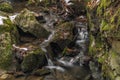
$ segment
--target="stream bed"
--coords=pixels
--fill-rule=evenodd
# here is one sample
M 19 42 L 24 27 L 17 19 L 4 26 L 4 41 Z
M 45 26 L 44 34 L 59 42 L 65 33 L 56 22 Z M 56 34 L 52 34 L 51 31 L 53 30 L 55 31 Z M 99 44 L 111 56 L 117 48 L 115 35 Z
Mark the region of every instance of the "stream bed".
M 0 80 L 105 80 L 102 75 L 100 69 L 100 64 L 90 56 L 88 55 L 89 39 L 88 23 L 87 21 L 86 12 L 82 11 L 81 12 L 80 14 L 75 15 L 77 11 L 76 12 L 72 12 L 71 8 L 68 7 L 68 8 L 63 5 L 62 8 L 64 8 L 62 13 L 59 13 L 59 9 L 58 11 L 54 11 L 54 7 L 47 9 L 44 11 L 42 11 L 41 6 L 34 6 L 36 7 L 31 6 L 29 7 L 26 5 L 27 1 L 17 1 L 11 0 L 11 5 L 12 3 L 14 10 L 14 14 L 16 15 L 9 16 L 11 21 L 17 26 L 17 30 L 19 35 L 19 41 L 16 45 L 16 43 L 12 44 L 14 56 L 16 60 L 15 65 L 16 63 L 17 67 L 13 64 L 14 68 L 13 66 L 10 71 L 4 73 L 4 74 L 0 72 L 1 78 Z M 36 51 L 36 54 L 38 49 L 38 52 L 40 48 L 41 52 L 45 54 L 46 55 L 40 54 L 41 55 L 35 54 L 32 55 L 32 52 Z M 0 16 L 0 25 L 1 25 L 5 24 L 2 22 L 3 18 L 6 19 L 6 17 L 4 17 Z M 29 55 L 27 54 L 31 54 L 30 59 L 28 56 L 28 61 L 26 55 Z M 39 58 L 42 59 L 40 63 Z M 38 61 L 38 63 L 37 63 L 33 61 Z M 32 22 L 31 18 L 34 20 Z M 30 15 L 34 16 L 36 17 L 31 17 L 32 16 Z M 22 9 L 27 8 L 24 10 Z M 39 70 L 41 71 L 37 72 Z M 70 9 L 71 11 L 68 10 Z M 42 29 L 41 27 L 42 24 Z M 13 61 L 14 63 L 14 58 Z

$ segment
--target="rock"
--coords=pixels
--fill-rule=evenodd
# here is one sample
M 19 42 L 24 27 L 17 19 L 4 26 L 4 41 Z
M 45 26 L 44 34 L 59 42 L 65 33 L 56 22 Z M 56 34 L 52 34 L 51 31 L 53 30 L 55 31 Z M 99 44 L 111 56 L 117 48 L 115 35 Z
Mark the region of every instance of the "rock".
M 89 78 L 91 78 L 90 71 L 87 69 L 83 67 L 79 66 L 75 66 L 71 67 L 63 66 L 65 70 L 64 72 L 61 72 L 57 70 L 55 72 L 56 74 L 55 75 L 57 79 L 64 80 L 94 80 Z
M 115 80 L 120 80 L 120 76 L 118 78 L 117 76 Z
M 0 76 L 0 80 L 14 80 L 14 76 L 7 74 L 2 74 L 4 75 Z
M 116 53 L 120 54 L 120 48 L 119 50 L 120 45 L 120 41 L 114 40 L 112 42 L 112 48 Z
M 37 49 L 33 50 L 32 52 L 32 50 L 29 52 L 27 52 L 26 56 L 25 56 L 21 65 L 22 71 L 26 73 L 29 72 L 30 72 L 34 70 L 42 67 L 47 64 L 46 58 L 44 53 L 45 52 L 41 51 L 41 49 Z
M 4 32 L 6 33 L 0 34 L 0 46 L 1 44 L 0 49 L 0 67 L 3 68 L 8 68 L 6 67 L 10 66 L 12 59 L 12 47 L 11 42 L 12 44 L 11 37 L 11 36 L 9 32 Z
M 69 9 L 68 7 L 68 10 L 70 14 L 75 16 L 84 15 L 86 14 L 86 10 L 85 7 L 86 9 L 86 4 L 87 2 L 83 0 L 77 1 L 79 0 L 71 0 L 70 3 L 72 4 L 67 6 L 71 8 Z
M 66 22 L 64 23 L 60 24 L 62 25 L 57 26 L 56 32 L 54 37 L 53 42 L 57 43 L 60 47 L 60 48 L 64 49 L 64 47 L 68 46 L 68 45 L 72 40 L 73 42 L 74 35 L 73 37 L 73 33 L 74 23 L 72 22 Z
M 0 16 L 8 16 L 8 14 L 6 12 L 0 11 Z
M 26 79 L 24 80 L 44 80 L 44 78 L 43 77 L 39 77 L 38 75 L 38 77 L 34 76 L 30 76 Z
M 13 12 L 13 8 L 9 2 L 3 1 L 1 2 L 0 3 L 0 11 L 9 12 Z
M 63 22 L 65 23 L 61 23 L 61 24 L 57 26 L 55 35 L 53 41 L 57 42 L 55 41 L 59 40 L 68 40 L 66 39 L 71 40 L 73 39 L 73 33 L 74 23 L 72 22 Z
M 9 75 L 7 74 L 3 74 L 1 77 L 1 79 L 5 79 L 8 78 Z
M 15 21 L 14 21 L 17 26 L 22 30 L 24 31 L 22 32 L 27 32 L 33 34 L 35 37 L 40 38 L 47 38 L 49 36 L 50 32 L 49 32 L 44 28 L 43 27 L 40 23 L 36 20 L 35 13 L 30 11 L 26 9 L 25 9 L 22 11 L 21 12 L 15 19 Z
M 0 69 L 0 77 L 1 75 L 6 73 L 6 70 Z
M 39 69 L 35 71 L 34 70 L 32 74 L 36 76 L 42 76 L 50 73 L 50 70 L 42 68 L 43 69 Z
M 42 0 L 28 0 L 28 5 L 32 5 L 30 6 L 34 5 L 38 5 L 41 1 Z
M 52 4 L 55 4 L 56 2 L 56 0 L 28 0 L 28 5 L 31 6 L 35 5 L 39 6 L 37 5 L 44 6 L 48 6 Z
M 9 68 L 12 62 L 12 56 L 13 58 L 12 51 L 12 44 L 15 43 L 19 42 L 18 39 L 19 36 L 17 30 L 16 31 L 16 26 L 9 20 L 11 19 L 5 19 L 3 22 L 5 23 L 2 25 L 0 25 L 0 68 L 7 69 Z
M 66 22 L 62 23 L 60 25 L 56 26 L 56 31 L 54 35 L 53 39 L 47 48 L 50 55 L 56 57 L 54 56 L 58 56 L 60 55 L 58 54 L 63 55 L 61 54 L 65 47 L 66 48 L 73 40 L 73 36 L 74 38 L 73 33 L 74 23 L 72 22 Z
M 111 51 L 111 55 L 110 53 L 108 60 L 109 58 L 109 62 L 108 63 L 110 64 L 108 64 L 113 71 L 114 76 L 120 75 L 119 71 L 120 73 L 120 64 L 119 59 L 120 61 L 119 57 L 120 57 L 117 53 Z

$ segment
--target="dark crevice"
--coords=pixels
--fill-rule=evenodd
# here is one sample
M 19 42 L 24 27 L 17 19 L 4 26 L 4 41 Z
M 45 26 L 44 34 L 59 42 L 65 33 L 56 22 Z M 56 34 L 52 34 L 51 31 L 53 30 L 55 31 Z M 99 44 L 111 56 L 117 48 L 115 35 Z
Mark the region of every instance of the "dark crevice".
M 20 41 L 21 43 L 33 41 L 31 40 L 34 40 L 38 38 L 29 32 L 24 32 L 21 28 L 17 26 L 17 29 L 19 33 L 20 37 Z

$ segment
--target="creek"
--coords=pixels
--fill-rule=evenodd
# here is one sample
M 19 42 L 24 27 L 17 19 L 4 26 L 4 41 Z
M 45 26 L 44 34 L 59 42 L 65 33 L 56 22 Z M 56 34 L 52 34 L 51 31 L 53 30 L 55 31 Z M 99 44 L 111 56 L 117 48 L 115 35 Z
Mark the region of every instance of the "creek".
M 101 72 L 99 70 L 99 64 L 96 64 L 98 63 L 94 61 L 96 60 L 92 60 L 90 56 L 88 56 L 89 38 L 88 23 L 86 22 L 81 21 L 77 20 L 72 20 L 72 21 L 74 25 L 73 33 L 72 33 L 74 36 L 73 40 L 69 47 L 73 50 L 72 54 L 70 55 L 55 57 L 54 59 L 51 59 L 49 53 L 46 48 L 52 41 L 53 40 L 56 33 L 56 32 L 55 28 L 54 23 L 59 20 L 57 19 L 61 16 L 56 16 L 51 10 L 50 15 L 46 15 L 45 13 L 42 13 L 46 22 L 43 26 L 44 28 L 51 32 L 51 33 L 48 38 L 43 41 L 43 42 L 39 44 L 40 48 L 46 53 L 45 55 L 47 59 L 48 65 L 43 67 L 49 69 L 50 69 L 51 74 L 45 76 L 44 80 L 104 80 L 102 76 L 101 77 Z M 15 15 L 9 17 L 12 21 L 15 17 L 17 12 L 18 15 L 19 13 L 23 8 L 28 8 L 25 5 L 26 2 L 22 2 L 24 3 L 17 1 L 19 2 L 14 2 L 14 0 L 10 0 L 12 5 L 16 8 L 14 9 Z M 39 7 L 29 7 L 32 11 L 37 13 L 38 15 L 39 13 Z M 79 19 L 82 20 L 86 19 L 86 16 L 80 14 Z M 3 24 L 2 19 L 5 19 L 5 17 L 0 16 L 0 24 Z

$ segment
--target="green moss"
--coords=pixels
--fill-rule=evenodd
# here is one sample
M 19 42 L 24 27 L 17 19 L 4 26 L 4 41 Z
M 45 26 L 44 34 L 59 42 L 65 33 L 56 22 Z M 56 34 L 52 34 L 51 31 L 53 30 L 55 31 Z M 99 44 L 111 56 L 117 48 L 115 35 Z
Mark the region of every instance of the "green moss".
M 116 26 L 116 28 L 118 28 L 120 24 L 120 9 L 119 8 L 115 11 L 114 15 L 111 16 L 110 22 L 115 24 Z
M 100 0 L 100 3 L 97 9 L 97 14 L 100 15 L 104 14 L 105 9 L 111 4 L 111 0 Z
M 50 6 L 51 4 L 55 4 L 56 2 L 56 0 L 41 0 L 43 1 L 37 0 L 28 0 L 28 5 L 32 5 L 39 6 L 40 5 L 46 7 Z
M 15 24 L 19 26 L 18 27 L 22 29 L 24 33 L 25 32 L 28 32 L 34 35 L 35 37 L 40 38 L 47 38 L 49 36 L 50 32 L 45 29 L 42 24 L 37 21 L 35 15 L 32 11 L 27 10 L 29 9 L 25 9 L 22 11 L 21 12 L 15 19 Z
M 4 19 L 3 21 L 4 25 L 0 25 L 1 27 L 0 28 L 0 32 L 7 31 L 5 32 L 9 32 L 15 29 L 14 28 L 13 26 L 14 26 L 10 19 L 8 18 L 9 19 Z
M 21 65 L 22 65 L 22 69 L 24 72 L 28 72 L 31 71 L 36 68 L 37 64 L 37 60 L 35 54 L 30 54 L 26 56 L 23 61 Z
M 0 25 L 0 33 L 9 32 L 11 35 L 12 39 L 12 43 L 14 43 L 19 42 L 18 38 L 19 40 L 19 34 L 17 30 L 17 27 L 13 24 L 9 18 L 8 19 L 4 19 L 3 21 L 4 25 Z
M 104 75 L 107 79 L 114 80 L 115 80 L 115 79 L 119 74 L 120 70 L 119 66 L 120 68 L 119 58 L 120 54 L 119 56 L 119 46 L 120 32 L 119 33 L 120 27 L 119 28 L 120 24 L 120 11 L 119 4 L 118 2 L 120 1 L 112 1 L 112 2 L 109 0 L 100 0 L 100 4 L 94 8 L 94 11 L 93 9 L 89 10 L 88 11 L 89 27 L 91 32 L 90 33 L 90 39 L 89 52 L 92 56 L 93 58 L 97 59 L 98 62 L 102 64 L 102 69 L 103 77 Z M 95 27 L 99 30 L 95 36 L 93 31 L 92 33 L 92 28 L 93 28 Z M 94 21 L 93 23 L 94 19 L 98 19 L 94 24 Z M 94 12 L 98 11 L 97 12 L 97 13 Z M 98 23 L 98 25 L 95 24 Z M 116 42 L 117 40 L 117 44 Z M 94 46 L 93 44 L 94 42 Z
M 100 26 L 100 31 L 109 31 L 113 29 L 115 27 L 113 26 L 115 25 L 111 24 L 103 19 Z
M 25 72 L 33 71 L 34 70 L 41 67 L 47 63 L 46 60 L 45 53 L 40 49 L 35 48 L 34 50 L 28 51 L 26 56 L 25 56 L 21 65 L 22 66 L 22 70 Z
M 92 55 L 94 54 L 94 52 L 95 40 L 93 36 L 91 34 L 90 36 L 90 41 L 89 50 L 89 54 Z
M 13 7 L 9 4 L 11 3 L 5 2 L 1 3 L 0 4 L 0 11 L 9 12 L 13 12 Z
M 4 69 L 8 69 L 10 66 L 12 62 L 12 48 L 11 41 L 12 43 L 11 38 L 11 37 L 10 33 L 6 32 L 2 34 L 0 34 L 0 38 L 1 36 L 0 41 L 1 39 L 0 45 L 0 68 Z
M 56 32 L 54 38 L 54 40 L 58 39 L 62 39 L 59 37 L 63 37 L 65 40 L 66 39 L 72 40 L 73 36 L 72 31 L 74 27 L 74 24 L 71 22 L 66 22 L 59 24 L 57 27 Z M 68 36 L 65 38 L 64 37 L 64 35 L 65 32 L 68 33 Z
M 65 55 L 67 51 L 67 47 L 66 46 L 62 52 L 63 57 Z
M 4 69 L 8 69 L 12 63 L 12 56 L 13 58 L 12 53 L 12 44 L 16 43 L 18 40 L 17 30 L 15 25 L 13 24 L 9 18 L 8 19 L 4 19 L 3 22 L 5 24 L 1 25 L 0 26 L 0 67 Z

